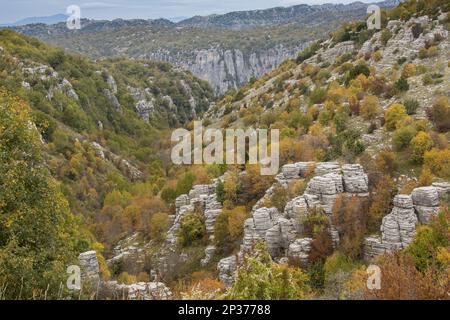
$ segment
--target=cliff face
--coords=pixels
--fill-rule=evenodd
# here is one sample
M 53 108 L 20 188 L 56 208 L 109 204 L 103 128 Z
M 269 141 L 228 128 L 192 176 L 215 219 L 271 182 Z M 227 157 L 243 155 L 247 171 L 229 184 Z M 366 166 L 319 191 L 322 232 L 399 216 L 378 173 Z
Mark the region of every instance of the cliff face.
M 231 89 L 237 89 L 248 82 L 252 78 L 258 78 L 278 67 L 281 63 L 287 59 L 295 57 L 297 53 L 306 47 L 308 43 L 303 43 L 293 48 L 288 48 L 282 45 L 262 51 L 253 51 L 246 53 L 239 49 L 222 49 L 216 48 L 199 50 L 192 52 L 192 58 L 185 58 L 159 52 L 153 52 L 146 55 L 145 57 L 152 60 L 160 60 L 167 61 L 180 68 L 190 70 L 197 77 L 208 82 L 217 94 L 222 94 Z

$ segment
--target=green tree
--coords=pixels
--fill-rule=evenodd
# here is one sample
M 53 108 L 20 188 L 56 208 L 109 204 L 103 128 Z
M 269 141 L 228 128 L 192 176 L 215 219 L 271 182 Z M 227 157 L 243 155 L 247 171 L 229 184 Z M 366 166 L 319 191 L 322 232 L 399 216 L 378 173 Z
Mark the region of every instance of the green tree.
M 32 298 L 33 294 L 42 296 L 47 287 L 49 288 L 47 296 L 57 293 L 61 282 L 65 282 L 67 265 L 74 262 L 75 255 L 76 237 L 74 220 L 67 203 L 56 184 L 45 167 L 44 162 L 40 154 L 40 150 L 36 132 L 30 125 L 29 107 L 23 102 L 10 96 L 4 92 L 0 92 L 0 284 L 7 289 L 3 296 L 10 298 Z
M 187 247 L 192 245 L 203 238 L 206 233 L 206 229 L 203 216 L 199 214 L 194 212 L 195 213 L 189 213 L 185 215 L 182 219 L 180 224 L 180 228 L 178 236 L 178 243 L 184 247 Z

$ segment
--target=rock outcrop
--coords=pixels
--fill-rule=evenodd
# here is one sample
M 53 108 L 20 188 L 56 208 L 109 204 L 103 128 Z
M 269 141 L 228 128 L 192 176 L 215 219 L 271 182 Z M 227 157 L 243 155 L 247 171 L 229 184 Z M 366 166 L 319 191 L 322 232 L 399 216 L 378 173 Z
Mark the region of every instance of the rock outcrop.
M 196 212 L 203 214 L 205 221 L 206 231 L 209 236 L 210 242 L 213 240 L 215 223 L 217 217 L 222 211 L 222 205 L 217 199 L 215 192 L 218 182 L 224 177 L 220 177 L 208 185 L 196 185 L 190 190 L 189 194 L 182 195 L 176 198 L 175 203 L 175 214 L 170 217 L 172 224 L 167 233 L 166 240 L 161 250 L 159 267 L 159 271 L 163 274 L 169 271 L 170 267 L 167 261 L 169 256 L 177 251 L 177 241 L 182 219 L 189 213 Z M 201 264 L 205 266 L 209 264 L 213 257 L 216 249 L 213 245 L 209 245 L 205 250 L 205 257 L 201 260 Z
M 289 246 L 288 250 L 287 255 L 290 261 L 303 266 L 307 265 L 309 261 L 308 261 L 310 250 L 311 252 L 311 243 L 313 239 L 309 238 L 304 238 L 300 239 L 297 239 L 292 243 Z
M 163 283 L 159 282 L 141 282 L 129 285 L 120 284 L 115 281 L 108 281 L 107 285 L 109 289 L 115 291 L 120 296 L 124 297 L 128 300 L 172 300 L 172 293 L 170 289 Z
M 252 217 L 245 221 L 243 241 L 240 254 L 250 253 L 256 241 L 263 241 L 266 245 L 268 251 L 272 258 L 278 261 L 285 261 L 289 259 L 303 264 L 307 263 L 310 250 L 311 239 L 302 237 L 304 229 L 302 222 L 313 210 L 321 212 L 330 218 L 335 200 L 341 194 L 348 196 L 368 197 L 368 178 L 361 165 L 340 165 L 336 163 L 322 163 L 302 162 L 283 166 L 276 178 L 276 184 L 286 188 L 292 182 L 306 179 L 308 175 L 313 175 L 306 188 L 305 193 L 287 202 L 284 211 L 280 212 L 275 208 L 269 208 L 263 207 L 264 202 L 272 196 L 275 185 L 268 189 L 265 196 L 255 205 L 252 211 Z M 229 283 L 231 274 L 229 269 L 236 264 L 230 263 L 234 258 L 224 258 L 219 264 L 219 278 L 224 279 Z M 336 246 L 339 240 L 339 234 L 332 225 L 330 235 Z M 226 274 L 220 274 L 226 270 Z
M 417 224 L 421 223 L 424 224 L 428 223 L 430 219 L 438 214 L 441 200 L 446 199 L 450 193 L 450 184 L 445 182 L 440 183 L 434 183 L 433 186 L 417 188 L 413 190 L 411 195 L 397 195 L 394 199 L 394 207 L 391 213 L 383 218 L 380 230 L 382 236 L 372 236 L 365 239 L 364 248 L 365 259 L 369 261 L 384 253 L 396 251 L 406 248 L 413 240 L 415 233 Z
M 82 279 L 88 282 L 93 286 L 97 286 L 100 280 L 99 265 L 96 253 L 95 251 L 89 251 L 80 254 L 78 258 L 82 273 Z
M 130 300 L 168 300 L 172 298 L 172 294 L 169 288 L 164 283 L 158 282 L 141 282 L 128 285 L 120 284 L 116 281 L 102 281 L 100 275 L 98 259 L 95 251 L 89 251 L 80 254 L 78 258 L 82 273 L 82 281 L 88 283 L 93 287 L 100 288 L 100 287 L 109 291 L 113 291 L 118 297 Z

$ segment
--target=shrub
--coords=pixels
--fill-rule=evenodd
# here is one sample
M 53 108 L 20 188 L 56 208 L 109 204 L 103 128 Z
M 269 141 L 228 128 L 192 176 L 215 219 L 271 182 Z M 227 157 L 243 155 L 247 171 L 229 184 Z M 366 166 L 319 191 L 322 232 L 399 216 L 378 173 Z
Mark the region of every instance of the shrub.
M 359 198 L 355 197 L 347 198 L 340 194 L 333 205 L 332 219 L 334 227 L 336 228 L 339 234 L 339 251 L 352 259 L 360 257 L 362 252 L 362 244 L 367 228 L 367 203 Z
M 404 105 L 406 109 L 408 115 L 412 115 L 416 113 L 417 110 L 420 106 L 419 102 L 415 99 L 408 99 L 404 101 Z
M 311 92 L 310 91 L 309 98 L 312 104 L 316 104 L 323 103 L 325 100 L 327 92 L 327 90 L 322 88 L 316 88 L 316 89 Z
M 246 208 L 242 206 L 238 206 L 231 210 L 227 209 L 224 209 L 221 214 L 218 215 L 214 228 L 214 243 L 217 248 L 219 254 L 226 255 L 231 254 L 239 245 L 239 241 L 243 235 L 244 227 L 244 223 L 247 217 L 247 213 Z
M 225 198 L 225 193 L 224 184 L 222 180 L 219 180 L 219 181 L 217 184 L 215 192 L 216 194 L 217 201 L 221 203 L 223 205 Z
M 287 190 L 282 186 L 277 184 L 273 189 L 273 193 L 270 199 L 271 204 L 275 207 L 281 212 L 283 212 L 287 202 L 289 199 Z
M 85 113 L 76 105 L 71 103 L 70 103 L 68 104 L 67 104 L 64 110 L 63 117 L 63 122 L 69 126 L 70 126 L 78 130 L 78 131 L 82 131 L 87 129 L 90 127 L 89 122 L 89 120 Z
M 423 272 L 432 266 L 435 266 L 440 264 L 439 260 L 437 259 L 438 253 L 441 248 L 448 248 L 450 245 L 450 239 L 448 236 L 448 232 L 450 225 L 450 215 L 447 208 L 447 210 L 442 210 L 436 218 L 432 220 L 428 226 L 423 226 L 419 227 L 414 240 L 405 251 L 406 254 L 412 258 L 417 269 Z M 448 267 L 448 265 L 441 265 L 441 267 Z
M 406 79 L 410 77 L 415 76 L 417 72 L 417 69 L 415 65 L 413 64 L 408 64 L 404 66 L 402 73 L 402 77 Z
M 411 126 L 405 126 L 396 130 L 394 134 L 393 140 L 393 144 L 396 150 L 402 150 L 408 147 L 411 141 L 415 136 L 417 132 L 415 128 Z
M 424 132 L 419 132 L 411 141 L 411 145 L 412 157 L 413 161 L 417 162 L 418 163 L 422 163 L 425 152 L 430 151 L 432 148 L 434 144 L 432 139 L 428 133 Z
M 157 240 L 155 241 L 161 242 L 165 240 L 165 238 L 166 232 L 169 226 L 169 218 L 167 214 L 165 213 L 157 213 L 152 216 L 150 223 L 150 234 L 151 238 Z
M 310 58 L 314 55 L 316 54 L 316 53 L 320 48 L 320 43 L 318 42 L 316 42 L 314 43 L 304 50 L 299 54 L 296 61 L 299 64 Z
M 40 112 L 36 112 L 33 116 L 33 120 L 36 125 L 37 128 L 44 139 L 49 142 L 53 140 L 53 136 L 57 128 L 57 125 L 55 121 L 45 114 Z
M 136 276 L 131 275 L 126 272 L 123 272 L 118 276 L 117 281 L 120 284 L 130 285 L 137 282 L 137 280 Z
M 398 122 L 403 119 L 407 116 L 406 108 L 403 105 L 399 104 L 394 104 L 388 108 L 385 113 L 385 125 L 388 130 L 392 131 L 396 129 L 397 125 Z
M 450 149 L 439 150 L 437 149 L 433 149 L 424 153 L 424 167 L 429 168 L 432 173 L 442 178 L 450 179 Z
M 387 29 L 384 29 L 381 35 L 380 39 L 381 43 L 385 46 L 390 39 L 392 38 L 392 34 L 390 30 L 386 28 Z
M 447 294 L 450 283 L 448 273 L 432 267 L 426 270 L 426 272 L 421 272 L 417 269 L 413 259 L 409 255 L 401 253 L 387 254 L 381 257 L 376 261 L 381 270 L 381 290 L 374 290 L 364 289 L 364 298 L 371 300 L 436 300 L 447 299 Z
M 397 168 L 397 162 L 395 154 L 391 151 L 387 150 L 382 150 L 376 155 L 375 162 L 377 169 L 382 172 L 386 174 L 391 175 L 394 173 Z
M 405 92 L 409 90 L 409 84 L 406 78 L 402 76 L 396 83 L 395 81 L 395 88 L 399 91 L 401 92 Z
M 382 54 L 380 50 L 376 51 L 373 55 L 373 57 L 374 61 L 379 62 L 382 58 Z
M 354 269 L 359 266 L 356 264 L 347 256 L 338 251 L 337 251 L 327 259 L 324 265 L 324 275 L 325 293 L 328 297 L 332 297 L 336 299 L 342 298 L 342 294 L 347 281 L 351 276 Z
M 427 114 L 429 119 L 433 122 L 439 132 L 446 132 L 450 130 L 450 109 L 449 102 L 447 97 L 439 97 L 435 102 L 431 108 L 427 110 Z
M 375 96 L 366 96 L 363 101 L 361 106 L 360 113 L 364 120 L 372 120 L 376 118 L 381 112 L 381 108 L 380 106 L 379 99 Z
M 428 58 L 428 50 L 425 48 L 421 48 L 419 51 L 419 58 L 423 60 L 424 59 Z
M 351 80 L 355 79 L 360 75 L 362 74 L 366 76 L 367 78 L 370 74 L 370 70 L 369 68 L 366 64 L 362 63 L 364 64 L 359 64 L 353 67 L 350 70 L 347 74 L 345 81 L 345 85 L 349 85 Z
M 422 78 L 422 82 L 425 86 L 433 84 L 433 79 L 430 74 L 425 74 Z
M 245 258 L 242 265 L 238 269 L 235 282 L 226 295 L 226 299 L 239 300 L 295 300 L 304 299 L 309 296 L 310 290 L 308 283 L 308 276 L 299 269 L 277 264 L 272 261 L 265 247 L 262 243 L 258 243 L 255 247 L 253 254 Z
M 200 240 L 203 239 L 206 233 L 206 229 L 203 216 L 199 214 L 194 212 L 195 213 L 189 213 L 184 216 L 181 220 L 180 224 L 180 228 L 178 236 L 178 241 L 181 246 L 185 247 L 190 246 L 194 244 Z
M 430 186 L 433 182 L 433 176 L 431 171 L 428 167 L 424 167 L 418 180 L 418 185 L 421 187 L 425 187 Z

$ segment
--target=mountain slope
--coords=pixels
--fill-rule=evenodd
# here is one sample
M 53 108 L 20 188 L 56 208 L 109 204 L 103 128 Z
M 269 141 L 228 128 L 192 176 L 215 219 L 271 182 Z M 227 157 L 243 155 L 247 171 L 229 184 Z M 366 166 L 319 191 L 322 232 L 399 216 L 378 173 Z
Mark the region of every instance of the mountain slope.
M 208 84 L 194 77 L 190 73 L 174 70 L 169 64 L 143 61 L 109 60 L 94 64 L 84 57 L 65 54 L 60 50 L 46 45 L 34 39 L 23 36 L 8 30 L 0 30 L 0 88 L 30 104 L 33 122 L 40 135 L 46 163 L 55 178 L 62 183 L 64 194 L 69 201 L 72 210 L 84 222 L 83 227 L 93 226 L 94 220 L 102 207 L 105 196 L 115 188 L 148 182 L 147 192 L 153 195 L 164 183 L 165 169 L 170 164 L 162 161 L 164 149 L 160 147 L 171 127 L 184 124 L 198 116 L 207 109 L 213 94 Z M 85 236 L 92 241 L 95 236 Z

